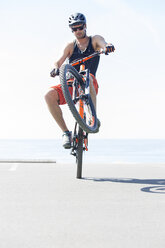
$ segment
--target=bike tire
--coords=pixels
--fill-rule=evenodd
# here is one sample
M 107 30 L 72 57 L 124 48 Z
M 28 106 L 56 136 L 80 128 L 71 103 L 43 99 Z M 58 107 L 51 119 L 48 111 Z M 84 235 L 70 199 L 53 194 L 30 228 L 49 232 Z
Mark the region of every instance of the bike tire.
M 83 130 L 80 126 L 78 132 L 78 145 L 76 153 L 76 157 L 77 169 L 77 178 L 80 179 L 82 178 L 82 170 L 83 154 Z
M 94 120 L 94 123 L 91 127 L 90 125 L 86 123 L 85 118 L 83 120 L 81 117 L 75 106 L 75 104 L 73 101 L 71 94 L 70 94 L 67 82 L 67 72 L 70 72 L 78 82 L 83 91 L 85 91 L 85 87 L 82 78 L 78 72 L 74 67 L 69 64 L 63 64 L 60 69 L 60 80 L 62 88 L 63 93 L 66 101 L 71 112 L 75 119 L 83 130 L 88 133 L 95 133 L 98 131 L 97 122 L 97 118 L 95 109 L 90 96 L 88 93 L 88 106 L 90 109 L 90 111 Z

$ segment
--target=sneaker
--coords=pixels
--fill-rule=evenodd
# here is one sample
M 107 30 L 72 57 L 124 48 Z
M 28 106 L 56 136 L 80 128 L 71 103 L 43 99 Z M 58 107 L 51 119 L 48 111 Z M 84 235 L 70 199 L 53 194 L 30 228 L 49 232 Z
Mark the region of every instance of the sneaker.
M 70 149 L 71 147 L 71 138 L 72 134 L 71 136 L 72 132 L 67 131 L 65 132 L 64 132 L 62 136 L 63 142 L 63 147 L 66 149 Z

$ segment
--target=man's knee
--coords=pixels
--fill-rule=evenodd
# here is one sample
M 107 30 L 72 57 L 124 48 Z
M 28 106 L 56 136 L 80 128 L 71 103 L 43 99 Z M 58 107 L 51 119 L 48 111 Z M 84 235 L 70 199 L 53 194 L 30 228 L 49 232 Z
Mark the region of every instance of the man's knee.
M 93 94 L 97 95 L 98 93 L 98 85 L 97 81 L 95 77 L 90 75 L 90 93 Z
M 52 88 L 52 89 L 49 90 L 45 95 L 45 101 L 49 104 L 51 104 L 58 103 L 59 99 L 58 93 L 57 90 Z
M 90 82 L 90 94 L 92 94 L 96 95 L 96 91 L 93 83 L 93 78 Z

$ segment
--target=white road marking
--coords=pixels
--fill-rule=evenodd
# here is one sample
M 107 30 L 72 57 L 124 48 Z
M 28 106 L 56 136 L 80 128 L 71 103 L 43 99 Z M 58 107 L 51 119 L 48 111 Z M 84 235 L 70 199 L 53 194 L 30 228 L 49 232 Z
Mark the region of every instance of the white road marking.
M 8 171 L 16 171 L 18 167 L 18 163 L 16 163 L 12 164 L 12 165 Z

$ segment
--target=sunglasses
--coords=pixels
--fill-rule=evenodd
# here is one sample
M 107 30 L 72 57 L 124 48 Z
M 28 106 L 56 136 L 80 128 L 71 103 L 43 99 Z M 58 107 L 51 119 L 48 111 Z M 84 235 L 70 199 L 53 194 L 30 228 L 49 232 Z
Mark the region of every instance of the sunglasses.
M 84 25 L 81 25 L 81 26 L 73 28 L 72 26 L 72 31 L 75 32 L 78 30 L 83 30 L 84 29 Z

